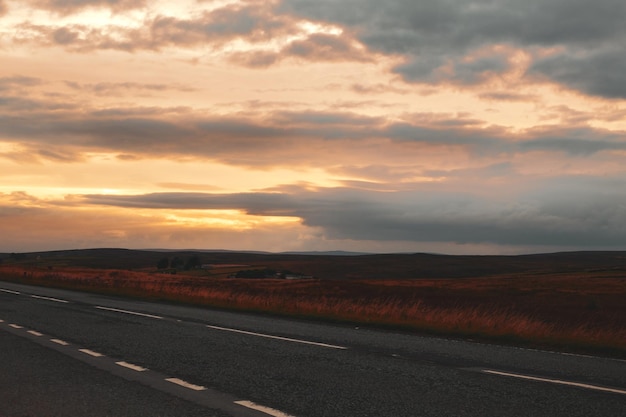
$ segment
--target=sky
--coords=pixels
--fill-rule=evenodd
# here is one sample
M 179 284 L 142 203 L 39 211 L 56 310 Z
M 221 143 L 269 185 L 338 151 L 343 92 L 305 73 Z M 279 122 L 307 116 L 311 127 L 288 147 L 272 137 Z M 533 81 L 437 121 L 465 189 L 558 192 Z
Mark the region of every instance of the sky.
M 285 251 L 431 252 L 453 254 L 514 254 L 582 250 L 626 250 L 626 2 L 622 0 L 241 0 L 0 0 L 0 253 L 105 247 Z

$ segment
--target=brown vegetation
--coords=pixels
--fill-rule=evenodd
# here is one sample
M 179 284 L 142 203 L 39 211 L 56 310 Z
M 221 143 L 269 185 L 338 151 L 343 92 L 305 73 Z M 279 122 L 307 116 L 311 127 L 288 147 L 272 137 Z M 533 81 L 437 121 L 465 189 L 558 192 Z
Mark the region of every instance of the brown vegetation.
M 154 272 L 50 266 L 6 262 L 0 266 L 0 279 L 28 283 L 224 308 L 229 308 L 387 326 L 425 332 L 583 351 L 602 351 L 622 356 L 626 356 L 626 311 L 623 301 L 626 297 L 626 275 L 613 268 L 570 272 L 528 270 L 484 277 L 400 279 L 347 279 L 339 280 L 315 279 L 290 281 L 274 279 L 230 279 L 222 277 L 232 272 L 232 264 L 223 269 L 213 268 L 210 277 L 199 271 L 181 272 L 175 275 Z M 299 270 L 306 269 L 296 258 L 290 262 L 281 261 L 280 265 Z M 359 257 L 350 257 L 351 263 Z

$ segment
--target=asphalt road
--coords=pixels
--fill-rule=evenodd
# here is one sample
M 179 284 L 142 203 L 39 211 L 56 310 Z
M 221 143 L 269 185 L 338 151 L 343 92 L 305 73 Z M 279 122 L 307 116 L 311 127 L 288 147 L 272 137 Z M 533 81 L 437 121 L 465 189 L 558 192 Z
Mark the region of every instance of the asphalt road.
M 138 301 L 0 282 L 0 416 L 200 416 L 266 417 L 270 415 L 308 417 L 390 416 L 626 416 L 626 361 L 433 338 L 384 331 Z

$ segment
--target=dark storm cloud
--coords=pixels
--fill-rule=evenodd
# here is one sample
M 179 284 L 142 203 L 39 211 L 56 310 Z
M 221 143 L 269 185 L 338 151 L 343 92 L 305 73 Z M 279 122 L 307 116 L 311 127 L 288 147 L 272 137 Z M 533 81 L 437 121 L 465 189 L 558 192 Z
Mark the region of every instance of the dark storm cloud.
M 518 196 L 514 201 L 487 200 L 470 194 L 441 191 L 414 191 L 383 192 L 342 188 L 309 190 L 292 186 L 286 187 L 283 193 L 210 194 L 200 193 L 161 193 L 142 195 L 83 195 L 84 203 L 131 208 L 190 209 L 233 209 L 256 215 L 290 216 L 300 218 L 305 225 L 322 229 L 328 238 L 339 239 L 427 242 L 486 243 L 512 245 L 527 245 L 538 244 L 571 247 L 622 246 L 626 238 L 626 195 L 620 191 L 626 187 L 626 178 L 554 178 L 534 190 L 531 194 Z
M 506 54 L 498 53 L 468 60 L 474 52 L 486 47 L 505 44 L 523 48 L 546 47 L 560 48 L 561 52 L 535 64 L 533 71 L 574 89 L 600 96 L 625 98 L 626 73 L 624 69 L 623 46 L 626 41 L 626 2 L 619 0 L 600 0 L 592 2 L 585 0 L 531 0 L 527 1 L 505 0 L 481 0 L 469 2 L 460 0 L 392 0 L 384 2 L 373 0 L 347 0 L 339 2 L 332 0 L 283 0 L 279 10 L 310 19 L 334 23 L 347 27 L 370 50 L 386 54 L 397 54 L 405 57 L 405 62 L 394 69 L 408 81 L 431 82 L 479 83 L 492 74 L 497 74 L 507 70 L 510 65 Z

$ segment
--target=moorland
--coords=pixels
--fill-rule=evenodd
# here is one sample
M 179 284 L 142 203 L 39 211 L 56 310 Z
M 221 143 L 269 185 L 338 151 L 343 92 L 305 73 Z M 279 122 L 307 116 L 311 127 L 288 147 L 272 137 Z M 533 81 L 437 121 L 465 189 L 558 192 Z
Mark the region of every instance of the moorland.
M 402 331 L 579 352 L 598 353 L 626 357 L 626 252 L 573 252 L 512 256 L 461 256 L 426 254 L 277 254 L 256 252 L 127 250 L 123 249 L 91 249 L 45 252 L 0 254 L 0 280 L 211 307 L 389 328 Z

